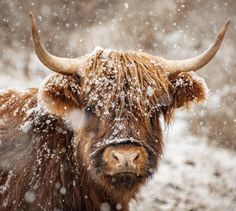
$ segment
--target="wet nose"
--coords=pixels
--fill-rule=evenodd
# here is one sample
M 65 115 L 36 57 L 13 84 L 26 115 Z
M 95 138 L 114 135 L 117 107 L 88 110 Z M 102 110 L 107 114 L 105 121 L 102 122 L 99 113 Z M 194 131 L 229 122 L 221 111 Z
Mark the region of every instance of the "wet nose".
M 148 154 L 145 148 L 141 146 L 131 145 L 117 145 L 113 146 L 107 146 L 103 153 L 104 167 L 108 175 L 113 175 L 121 173 L 132 173 L 138 175 L 144 173 L 145 165 L 149 164 L 148 163 Z
M 112 157 L 111 158 L 115 163 L 117 168 L 119 169 L 126 170 L 131 170 L 131 171 L 136 169 L 136 165 L 138 162 L 140 158 L 140 153 L 139 151 L 130 153 L 131 152 L 121 152 L 113 150 L 111 154 Z

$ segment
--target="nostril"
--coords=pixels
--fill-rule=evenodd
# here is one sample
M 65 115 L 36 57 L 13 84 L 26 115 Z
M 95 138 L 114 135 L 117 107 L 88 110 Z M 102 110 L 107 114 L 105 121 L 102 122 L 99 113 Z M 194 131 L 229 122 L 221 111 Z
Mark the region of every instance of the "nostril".
M 119 159 L 113 152 L 112 154 L 112 158 L 116 160 L 117 161 L 119 161 Z
M 138 153 L 135 157 L 133 161 L 137 161 L 139 159 L 140 155 L 140 153 Z

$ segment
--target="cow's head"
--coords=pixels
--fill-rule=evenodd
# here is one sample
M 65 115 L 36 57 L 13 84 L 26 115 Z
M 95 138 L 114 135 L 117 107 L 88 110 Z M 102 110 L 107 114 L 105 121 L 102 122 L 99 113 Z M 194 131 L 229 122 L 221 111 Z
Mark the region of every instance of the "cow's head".
M 160 124 L 160 117 L 164 116 L 165 121 L 169 122 L 175 109 L 187 106 L 191 103 L 204 100 L 206 96 L 204 84 L 192 71 L 196 71 L 205 65 L 213 58 L 220 46 L 228 26 L 229 20 L 222 28 L 212 46 L 200 56 L 191 59 L 180 61 L 173 61 L 143 53 L 130 51 L 126 52 L 97 48 L 93 53 L 79 58 L 61 58 L 50 55 L 41 45 L 39 36 L 34 17 L 31 14 L 33 40 L 36 53 L 43 64 L 56 73 L 49 76 L 44 82 L 39 91 L 39 102 L 50 112 L 63 118 L 71 124 L 75 133 L 74 144 L 75 156 L 90 172 L 94 180 L 105 187 L 109 187 L 130 190 L 137 187 L 156 170 L 162 150 L 162 132 Z

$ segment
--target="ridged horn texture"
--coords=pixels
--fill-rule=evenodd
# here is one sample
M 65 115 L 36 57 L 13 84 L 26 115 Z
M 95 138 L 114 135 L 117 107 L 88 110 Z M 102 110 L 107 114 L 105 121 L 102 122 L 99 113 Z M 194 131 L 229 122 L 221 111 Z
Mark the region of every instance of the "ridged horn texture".
M 214 42 L 207 50 L 200 55 L 196 57 L 190 59 L 182 60 L 170 60 L 164 59 L 164 63 L 165 62 L 167 67 L 167 71 L 171 73 L 177 72 L 181 72 L 196 71 L 198 70 L 210 62 L 211 60 L 215 55 L 220 47 L 228 27 L 230 22 L 230 19 L 228 19 L 225 23 L 223 27 L 221 29 L 219 33 L 218 33 Z
M 70 58 L 66 58 L 58 57 L 54 56 L 47 52 L 41 44 L 38 30 L 35 18 L 31 11 L 29 14 L 31 22 L 32 31 L 32 35 L 34 46 L 35 51 L 40 61 L 47 67 L 51 70 L 58 73 L 63 74 L 70 74 L 77 73 L 79 68 L 78 67 L 80 63 L 79 58 L 74 58 L 76 59 Z

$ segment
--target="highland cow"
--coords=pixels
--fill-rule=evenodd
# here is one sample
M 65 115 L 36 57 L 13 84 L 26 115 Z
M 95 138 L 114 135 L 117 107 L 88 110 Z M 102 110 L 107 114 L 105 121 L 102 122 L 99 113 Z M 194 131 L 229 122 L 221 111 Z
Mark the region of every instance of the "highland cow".
M 129 210 L 129 200 L 134 198 L 140 188 L 153 174 L 156 170 L 162 153 L 163 143 L 162 131 L 159 118 L 164 117 L 166 123 L 170 122 L 176 109 L 186 107 L 190 104 L 204 100 L 206 96 L 205 85 L 193 72 L 198 70 L 205 65 L 214 57 L 220 46 L 230 21 L 225 23 L 212 46 L 199 56 L 188 60 L 178 61 L 169 60 L 141 52 L 129 51 L 105 50 L 97 47 L 92 53 L 79 58 L 61 58 L 51 55 L 42 47 L 35 20 L 32 14 L 30 14 L 34 47 L 37 55 L 41 62 L 55 73 L 48 76 L 38 89 L 29 89 L 24 92 L 9 90 L 1 92 L 0 99 L 0 210 L 58 210 L 97 211 L 107 206 L 110 210 Z

